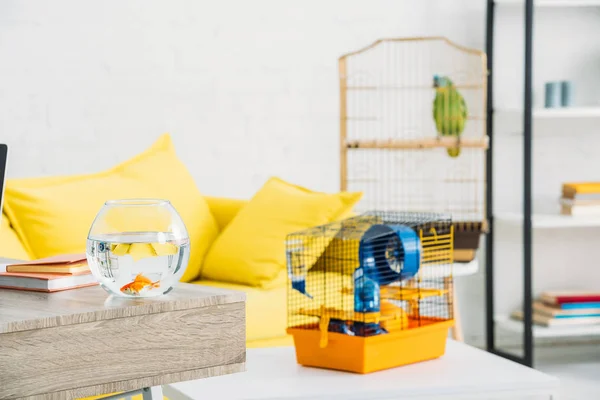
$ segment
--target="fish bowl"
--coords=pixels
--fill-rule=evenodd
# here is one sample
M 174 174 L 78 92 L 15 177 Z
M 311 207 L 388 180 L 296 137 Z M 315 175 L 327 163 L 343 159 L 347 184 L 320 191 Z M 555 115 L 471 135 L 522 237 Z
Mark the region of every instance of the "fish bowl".
M 115 296 L 135 298 L 160 296 L 172 290 L 182 276 L 187 266 L 190 254 L 190 240 L 184 222 L 168 200 L 154 199 L 125 199 L 107 201 L 97 215 L 90 229 L 87 240 L 86 255 L 92 273 L 107 292 Z

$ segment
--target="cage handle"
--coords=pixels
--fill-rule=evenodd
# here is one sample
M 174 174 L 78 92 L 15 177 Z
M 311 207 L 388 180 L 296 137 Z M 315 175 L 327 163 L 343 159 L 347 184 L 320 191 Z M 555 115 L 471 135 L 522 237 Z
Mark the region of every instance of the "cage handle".
M 328 343 L 328 331 L 330 319 L 329 315 L 326 311 L 324 305 L 321 305 L 321 315 L 319 324 L 320 332 L 320 343 L 319 341 L 320 348 L 325 348 Z
M 438 237 L 436 229 L 433 227 L 431 227 L 429 232 L 432 233 L 435 239 L 435 243 L 436 242 L 438 241 Z

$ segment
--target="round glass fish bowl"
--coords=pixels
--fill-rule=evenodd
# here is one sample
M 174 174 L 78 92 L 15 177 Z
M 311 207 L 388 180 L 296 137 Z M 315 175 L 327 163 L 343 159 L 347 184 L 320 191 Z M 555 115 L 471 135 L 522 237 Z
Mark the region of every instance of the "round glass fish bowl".
M 86 252 L 88 263 L 92 272 L 101 285 L 107 292 L 116 296 L 136 298 L 158 296 L 169 292 L 182 276 L 187 266 L 190 253 L 190 241 L 184 222 L 169 201 L 157 199 L 126 199 L 107 201 L 97 215 L 88 234 Z

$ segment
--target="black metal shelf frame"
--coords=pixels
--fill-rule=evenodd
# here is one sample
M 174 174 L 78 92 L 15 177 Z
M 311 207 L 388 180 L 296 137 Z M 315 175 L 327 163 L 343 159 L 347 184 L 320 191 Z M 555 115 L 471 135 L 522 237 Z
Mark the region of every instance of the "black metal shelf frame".
M 524 61 L 523 152 L 523 299 L 523 356 L 518 356 L 496 348 L 494 313 L 494 239 L 493 191 L 493 132 L 494 110 L 493 102 L 494 36 L 495 10 L 496 1 L 488 0 L 486 16 L 486 45 L 488 76 L 487 120 L 486 125 L 489 138 L 489 145 L 487 153 L 487 190 L 486 194 L 489 231 L 486 237 L 486 345 L 488 351 L 519 363 L 532 367 L 533 363 L 532 297 L 532 205 L 531 201 L 532 195 L 532 85 L 533 19 L 534 14 L 533 0 L 524 0 L 525 19 Z

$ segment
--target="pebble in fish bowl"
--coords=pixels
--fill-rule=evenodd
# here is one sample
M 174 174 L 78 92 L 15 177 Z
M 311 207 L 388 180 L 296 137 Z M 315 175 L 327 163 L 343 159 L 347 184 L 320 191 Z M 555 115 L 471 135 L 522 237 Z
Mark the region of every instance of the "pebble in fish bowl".
M 97 215 L 88 234 L 86 254 L 91 271 L 104 289 L 109 293 L 116 296 L 137 298 L 159 296 L 169 292 L 180 279 L 186 269 L 190 254 L 190 240 L 182 219 L 169 201 L 157 199 L 127 199 L 107 201 Z

